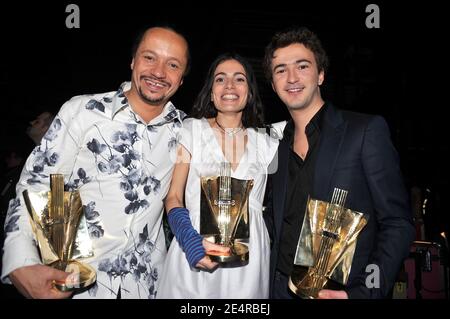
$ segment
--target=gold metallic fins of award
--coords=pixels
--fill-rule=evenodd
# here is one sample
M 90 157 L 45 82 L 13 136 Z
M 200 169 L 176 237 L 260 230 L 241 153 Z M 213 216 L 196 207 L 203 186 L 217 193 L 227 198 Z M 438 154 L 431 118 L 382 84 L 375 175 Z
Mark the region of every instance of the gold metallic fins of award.
M 55 287 L 61 291 L 69 291 L 77 289 L 82 289 L 94 283 L 96 279 L 96 272 L 92 267 L 77 260 L 79 258 L 84 258 L 93 256 L 92 245 L 83 211 L 80 195 L 78 191 L 70 192 L 64 192 L 64 176 L 61 174 L 52 174 L 50 177 L 50 192 L 34 193 L 24 190 L 23 195 L 30 217 L 31 226 L 36 238 L 43 263 L 54 268 L 71 273 L 64 282 L 54 282 Z
M 367 223 L 368 216 L 344 207 L 348 191 L 335 188 L 331 202 L 326 202 L 310 198 L 308 199 L 306 211 L 294 261 L 294 269 L 289 280 L 289 289 L 302 298 L 316 299 L 320 289 L 337 287 L 336 283 L 343 286 L 347 283 L 351 268 L 352 261 L 359 233 Z
M 222 263 L 228 263 L 238 261 L 245 262 L 249 259 L 248 246 L 243 242 L 249 239 L 249 195 L 253 185 L 253 180 L 241 180 L 231 177 L 231 163 L 222 163 L 219 176 L 201 178 L 201 207 L 200 234 L 208 239 L 213 239 L 214 243 L 222 245 L 230 248 L 230 254 L 225 254 L 214 251 L 207 251 L 206 254 L 214 261 Z

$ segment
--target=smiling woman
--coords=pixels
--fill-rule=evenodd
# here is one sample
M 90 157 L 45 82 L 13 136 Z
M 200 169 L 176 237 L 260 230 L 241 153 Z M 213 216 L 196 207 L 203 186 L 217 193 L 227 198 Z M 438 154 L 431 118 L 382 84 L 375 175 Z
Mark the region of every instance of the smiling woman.
M 267 298 L 269 291 L 269 238 L 262 214 L 262 204 L 267 178 L 268 165 L 274 157 L 278 142 L 256 128 L 263 126 L 262 107 L 253 70 L 245 59 L 236 54 L 222 54 L 212 63 L 202 89 L 199 94 L 190 118 L 184 121 L 178 150 L 179 156 L 173 175 L 171 186 L 165 201 L 168 219 L 177 241 L 172 241 L 166 261 L 157 298 Z M 242 218 L 250 221 L 249 231 L 239 237 L 239 242 L 233 244 L 231 249 L 220 240 L 214 240 L 203 232 L 204 238 L 199 235 L 201 215 L 208 214 L 201 206 L 202 190 L 201 181 L 210 176 L 220 176 L 221 181 L 225 181 L 227 176 L 231 179 L 254 186 L 234 202 L 241 201 L 248 204 L 248 218 Z M 221 234 L 227 234 L 230 227 L 227 222 L 230 218 L 226 212 L 216 218 Z M 249 255 L 248 259 L 244 258 L 235 264 L 219 266 L 216 260 L 223 262 L 244 255 L 243 251 Z M 220 187 L 224 193 L 226 181 Z M 229 188 L 230 197 L 234 194 Z
M 246 106 L 248 93 L 248 86 L 246 74 L 243 66 L 236 60 L 227 60 L 218 65 L 214 75 L 214 82 L 211 95 L 211 99 L 215 106 L 218 112 L 224 115 L 228 113 L 237 113 L 243 110 Z

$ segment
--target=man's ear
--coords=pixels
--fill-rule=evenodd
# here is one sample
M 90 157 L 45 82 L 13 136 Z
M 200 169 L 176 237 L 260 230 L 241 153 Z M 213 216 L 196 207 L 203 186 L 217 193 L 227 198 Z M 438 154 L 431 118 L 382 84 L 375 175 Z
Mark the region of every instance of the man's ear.
M 134 68 L 134 58 L 133 58 L 131 63 L 130 66 L 131 70 L 135 69 Z
M 319 76 L 318 85 L 321 86 L 325 78 L 325 75 L 323 69 L 321 72 L 320 70 Z
M 273 82 L 272 80 L 271 82 L 271 86 L 274 92 L 276 92 Z

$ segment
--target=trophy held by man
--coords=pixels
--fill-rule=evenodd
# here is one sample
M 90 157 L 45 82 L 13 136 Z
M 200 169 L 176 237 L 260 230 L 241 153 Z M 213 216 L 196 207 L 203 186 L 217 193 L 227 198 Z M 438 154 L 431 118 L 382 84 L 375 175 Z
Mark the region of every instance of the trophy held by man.
M 71 273 L 64 282 L 55 281 L 54 286 L 61 291 L 69 291 L 86 288 L 95 282 L 96 278 L 96 273 L 94 269 L 87 264 L 81 263 L 78 259 L 93 256 L 92 245 L 89 236 L 80 195 L 78 191 L 70 192 L 64 192 L 64 176 L 61 174 L 52 174 L 50 177 L 50 186 L 51 190 L 48 192 L 34 193 L 26 190 L 22 193 L 28 210 L 33 231 L 39 247 L 41 257 L 43 264 Z
M 316 299 L 320 290 L 328 288 L 332 289 L 346 284 L 350 273 L 352 261 L 359 233 L 367 223 L 368 216 L 344 207 L 348 191 L 335 188 L 333 194 L 331 202 L 326 202 L 310 198 L 308 200 L 305 215 L 294 261 L 294 269 L 289 280 L 289 289 L 302 298 Z

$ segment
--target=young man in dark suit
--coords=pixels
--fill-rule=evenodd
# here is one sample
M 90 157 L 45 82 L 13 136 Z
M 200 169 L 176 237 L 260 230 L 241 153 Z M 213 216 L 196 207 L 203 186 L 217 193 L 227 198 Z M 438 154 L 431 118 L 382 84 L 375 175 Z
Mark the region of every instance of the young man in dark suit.
M 271 298 L 292 298 L 287 282 L 293 268 L 294 258 L 308 197 L 330 202 L 334 187 L 340 188 L 348 191 L 345 207 L 370 215 L 368 223 L 359 235 L 348 282 L 343 290 L 321 290 L 318 298 L 329 299 L 364 298 L 386 298 L 393 286 L 399 269 L 414 237 L 414 230 L 408 197 L 401 174 L 397 153 L 391 142 L 387 124 L 382 117 L 342 111 L 321 98 L 320 87 L 324 80 L 328 59 L 317 36 L 306 28 L 296 28 L 275 35 L 266 49 L 264 61 L 265 72 L 274 90 L 287 107 L 292 118 L 286 124 L 278 151 L 278 169 L 272 176 L 272 190 L 265 215 L 269 232 L 272 238 L 271 267 Z M 378 282 L 373 285 L 366 285 L 367 280 L 369 265 L 376 266 L 379 271 Z

